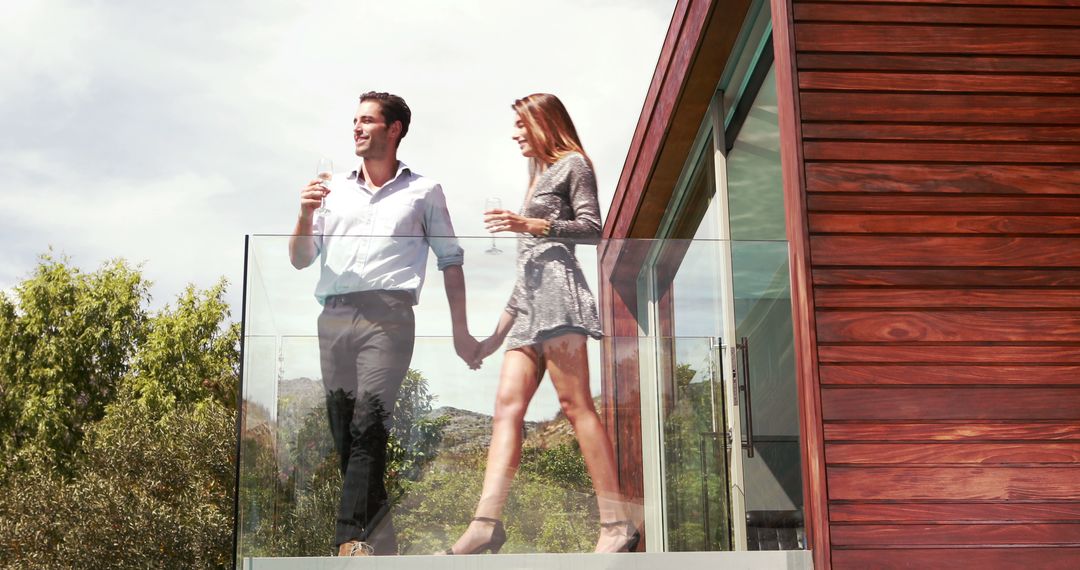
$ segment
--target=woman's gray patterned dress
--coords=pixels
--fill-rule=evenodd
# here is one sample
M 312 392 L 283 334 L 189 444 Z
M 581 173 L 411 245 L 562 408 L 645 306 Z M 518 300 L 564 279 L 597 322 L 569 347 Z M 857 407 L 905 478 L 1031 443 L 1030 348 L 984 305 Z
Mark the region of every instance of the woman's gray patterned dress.
M 506 349 L 533 345 L 561 334 L 579 333 L 598 338 L 602 336 L 595 299 L 587 284 L 575 254 L 575 243 L 595 243 L 600 235 L 601 228 L 595 176 L 589 163 L 581 154 L 571 153 L 561 158 L 537 177 L 531 197 L 527 197 L 520 213 L 524 217 L 545 219 L 551 222 L 549 236 L 543 238 L 521 233 L 518 245 L 518 279 L 506 310 L 516 317 L 506 339 Z

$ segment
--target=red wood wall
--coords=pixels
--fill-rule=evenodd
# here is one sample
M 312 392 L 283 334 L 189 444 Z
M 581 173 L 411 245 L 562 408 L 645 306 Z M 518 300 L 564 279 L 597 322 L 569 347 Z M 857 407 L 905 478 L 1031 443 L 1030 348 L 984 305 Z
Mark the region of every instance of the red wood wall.
M 791 9 L 801 162 L 812 325 L 825 451 L 825 488 L 833 568 L 1080 568 L 1080 0 L 952 0 L 794 1 Z

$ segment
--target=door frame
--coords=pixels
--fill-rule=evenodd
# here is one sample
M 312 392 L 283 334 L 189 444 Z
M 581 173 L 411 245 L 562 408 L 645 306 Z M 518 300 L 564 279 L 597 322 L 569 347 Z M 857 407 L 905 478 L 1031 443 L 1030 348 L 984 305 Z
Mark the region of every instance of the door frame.
M 693 176 L 703 160 L 713 160 L 713 194 L 708 198 L 715 203 L 714 221 L 718 231 L 715 254 L 719 273 L 720 330 L 726 334 L 714 345 L 713 370 L 723 391 L 723 433 L 728 442 L 726 460 L 729 501 L 729 516 L 733 550 L 747 550 L 742 455 L 742 429 L 737 384 L 734 297 L 727 196 L 724 91 L 716 90 L 676 187 L 674 204 L 665 214 L 657 237 L 663 240 L 669 238 L 688 199 L 687 193 Z M 646 491 L 644 500 L 646 533 L 650 536 L 648 551 L 667 551 L 667 491 L 664 481 L 663 393 L 660 384 L 668 374 L 663 368 L 670 364 L 664 356 L 666 337 L 661 323 L 670 322 L 672 308 L 660 298 L 660 287 L 656 276 L 664 250 L 664 241 L 657 241 L 646 256 L 639 282 L 639 307 L 644 309 L 639 327 L 643 337 L 651 339 L 650 345 L 641 347 L 640 378 L 643 454 L 657 458 L 642 474 Z
M 712 98 L 676 183 L 670 204 L 660 222 L 656 235 L 661 240 L 671 237 L 687 204 L 690 182 L 701 161 L 710 153 L 714 163 L 714 212 L 718 243 L 719 290 L 721 313 L 720 330 L 727 334 L 716 347 L 715 365 L 723 391 L 725 431 L 729 443 L 727 461 L 733 550 L 747 550 L 747 537 L 742 445 L 743 427 L 739 395 L 738 352 L 735 323 L 733 270 L 727 188 L 727 152 L 739 130 L 746 113 L 759 92 L 762 80 L 773 64 L 772 25 L 767 4 L 758 3 L 757 10 L 752 10 L 735 51 Z M 663 315 L 654 268 L 658 266 L 663 242 L 657 242 L 647 254 L 640 278 L 645 281 L 639 289 L 638 306 L 642 310 L 639 332 L 653 341 L 640 347 L 640 383 L 643 456 L 656 457 L 643 471 L 645 524 L 650 552 L 667 551 L 666 491 L 664 481 L 662 390 L 659 384 L 665 376 L 661 324 L 671 317 Z M 734 92 L 725 97 L 725 87 Z

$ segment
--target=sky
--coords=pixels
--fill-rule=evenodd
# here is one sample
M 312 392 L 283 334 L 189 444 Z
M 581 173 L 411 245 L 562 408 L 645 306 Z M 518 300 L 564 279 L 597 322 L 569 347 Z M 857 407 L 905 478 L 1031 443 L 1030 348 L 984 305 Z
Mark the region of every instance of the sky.
M 205 289 L 224 276 L 230 283 L 228 299 L 239 319 L 245 235 L 289 233 L 295 221 L 299 191 L 323 155 L 333 159 L 338 170 L 353 167 L 351 121 L 359 92 L 382 89 L 404 96 L 413 111 L 413 123 L 398 156 L 411 167 L 442 182 L 459 236 L 485 236 L 480 216 L 486 198 L 499 197 L 508 208 L 521 203 L 527 181 L 526 164 L 510 137 L 512 100 L 533 92 L 553 92 L 564 101 L 595 164 L 604 212 L 610 204 L 676 0 L 461 0 L 446 3 L 428 0 L 297 2 L 274 0 L 163 2 L 47 0 L 5 0 L 0 7 L 0 143 L 0 290 L 8 290 L 30 274 L 40 255 L 51 249 L 87 272 L 116 256 L 141 265 L 152 286 L 154 308 L 169 302 L 189 283 Z M 441 315 L 445 304 L 438 276 L 429 280 L 422 304 Z M 477 336 L 494 324 L 486 301 L 469 310 Z M 303 299 L 307 281 L 282 274 Z M 494 287 L 485 292 L 500 300 L 509 294 Z
M 189 282 L 205 288 L 224 275 L 232 283 L 230 299 L 238 304 L 245 234 L 289 233 L 295 218 L 299 188 L 313 173 L 319 156 L 330 156 L 341 169 L 353 164 L 351 122 L 358 94 L 372 88 L 404 95 L 414 112 L 413 124 L 401 148 L 400 159 L 443 183 L 459 235 L 484 235 L 478 214 L 486 197 L 499 196 L 507 206 L 520 203 L 525 185 L 525 163 L 510 140 L 513 99 L 540 90 L 563 97 L 596 164 L 603 205 L 610 203 L 671 14 L 674 0 L 564 0 L 537 2 L 497 0 L 300 3 L 275 1 L 153 3 L 117 1 L 7 0 L 0 9 L 0 126 L 6 135 L 0 147 L 0 212 L 4 247 L 0 253 L 0 287 L 8 289 L 31 270 L 38 256 L 51 246 L 88 271 L 113 256 L 141 263 L 154 284 L 155 303 L 168 302 Z

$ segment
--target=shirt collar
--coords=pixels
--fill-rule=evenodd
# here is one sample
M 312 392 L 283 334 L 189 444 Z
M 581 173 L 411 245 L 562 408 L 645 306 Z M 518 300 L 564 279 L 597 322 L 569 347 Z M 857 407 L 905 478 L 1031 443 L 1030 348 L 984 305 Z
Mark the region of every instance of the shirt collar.
M 400 177 L 406 172 L 411 173 L 411 169 L 403 162 L 399 160 L 397 163 L 397 170 L 395 176 L 385 184 L 381 188 L 385 188 Z M 359 175 L 360 171 L 360 166 L 358 168 L 352 171 L 348 177 L 349 180 L 353 180 L 366 188 L 366 180 L 361 179 Z

